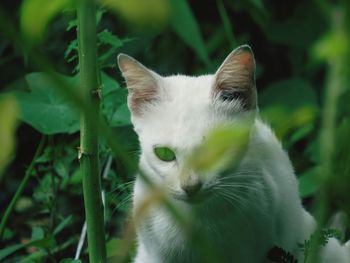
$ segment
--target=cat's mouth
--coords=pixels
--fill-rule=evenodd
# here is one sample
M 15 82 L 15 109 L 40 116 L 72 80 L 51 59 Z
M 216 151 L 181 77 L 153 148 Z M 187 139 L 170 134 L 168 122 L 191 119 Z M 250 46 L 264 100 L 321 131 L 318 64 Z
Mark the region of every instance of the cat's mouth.
M 185 202 L 191 204 L 199 204 L 204 202 L 211 197 L 212 193 L 211 193 L 210 189 L 204 189 L 194 194 L 196 195 L 189 195 L 183 192 L 175 191 L 177 192 L 172 192 L 171 194 L 174 199 Z

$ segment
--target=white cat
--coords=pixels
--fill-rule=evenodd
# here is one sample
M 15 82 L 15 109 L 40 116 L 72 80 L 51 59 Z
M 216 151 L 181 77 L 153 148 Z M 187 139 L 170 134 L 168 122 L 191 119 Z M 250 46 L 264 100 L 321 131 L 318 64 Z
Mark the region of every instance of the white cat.
M 197 77 L 178 75 L 163 77 L 148 69 L 132 58 L 123 54 L 119 55 L 118 60 L 119 67 L 126 81 L 129 92 L 128 104 L 132 114 L 132 123 L 141 143 L 140 170 L 157 186 L 166 190 L 168 200 L 181 214 L 187 220 L 192 223 L 192 238 L 188 237 L 188 229 L 180 225 L 163 205 L 150 206 L 144 217 L 137 219 L 137 253 L 134 262 L 141 263 L 229 262 L 236 263 L 255 263 L 270 262 L 267 258 L 267 252 L 275 246 L 280 247 L 298 257 L 300 263 L 302 256 L 298 244 L 309 238 L 315 227 L 314 219 L 302 206 L 298 192 L 297 181 L 290 160 L 273 133 L 258 117 L 257 100 L 255 85 L 255 61 L 250 46 L 244 45 L 232 51 L 214 75 L 205 75 Z M 200 146 L 211 131 L 228 124 L 233 126 L 248 118 L 253 118 L 247 143 L 238 158 L 239 163 L 234 166 L 218 167 L 205 176 L 200 172 L 190 168 L 186 165 L 196 149 Z M 327 254 L 321 262 L 328 263 L 350 263 L 348 252 L 333 238 L 322 253 Z M 134 211 L 145 205 L 145 201 L 154 190 L 138 175 L 134 189 Z

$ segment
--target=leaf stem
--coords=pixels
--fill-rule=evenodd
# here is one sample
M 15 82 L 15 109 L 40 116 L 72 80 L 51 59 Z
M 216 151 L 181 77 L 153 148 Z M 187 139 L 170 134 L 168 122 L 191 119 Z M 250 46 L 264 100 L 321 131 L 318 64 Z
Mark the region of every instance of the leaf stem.
M 2 217 L 0 225 L 0 240 L 4 239 L 3 238 L 3 234 L 8 220 L 18 200 L 22 194 L 32 174 L 32 171 L 34 167 L 35 161 L 41 153 L 43 149 L 46 140 L 46 136 L 42 136 L 42 137 L 31 162 L 25 173 L 25 175 L 20 184 L 17 190 L 10 203 L 6 209 L 3 216 Z

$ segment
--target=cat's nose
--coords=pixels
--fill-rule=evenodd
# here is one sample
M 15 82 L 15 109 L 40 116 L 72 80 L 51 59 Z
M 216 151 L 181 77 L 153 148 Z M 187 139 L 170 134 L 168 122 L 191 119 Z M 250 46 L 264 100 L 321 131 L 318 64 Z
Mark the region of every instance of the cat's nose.
M 190 183 L 182 184 L 181 187 L 185 193 L 189 196 L 193 196 L 199 192 L 202 187 L 202 182 L 198 181 Z

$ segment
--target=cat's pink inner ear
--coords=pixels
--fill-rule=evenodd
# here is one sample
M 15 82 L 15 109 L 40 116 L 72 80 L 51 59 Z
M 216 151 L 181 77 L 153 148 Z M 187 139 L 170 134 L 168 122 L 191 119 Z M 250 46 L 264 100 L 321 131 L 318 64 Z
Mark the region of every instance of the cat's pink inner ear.
M 243 52 L 241 53 L 243 54 L 238 55 L 238 56 L 237 60 L 240 65 L 247 67 L 253 67 L 254 65 L 254 61 L 252 53 L 251 53 L 247 51 Z
M 147 103 L 152 102 L 157 99 L 158 92 L 157 86 L 156 73 L 149 70 L 143 65 L 127 55 L 122 54 L 118 56 L 118 64 L 124 78 L 125 78 L 129 94 L 128 95 L 128 105 L 131 111 L 135 115 L 140 115 L 145 107 Z
M 245 107 L 248 108 L 254 107 L 256 99 L 255 96 L 255 81 L 254 77 L 255 73 L 255 63 L 254 56 L 249 46 L 244 45 L 238 48 L 231 52 L 217 71 L 216 76 L 213 92 L 214 97 L 221 96 L 226 100 L 240 99 Z

